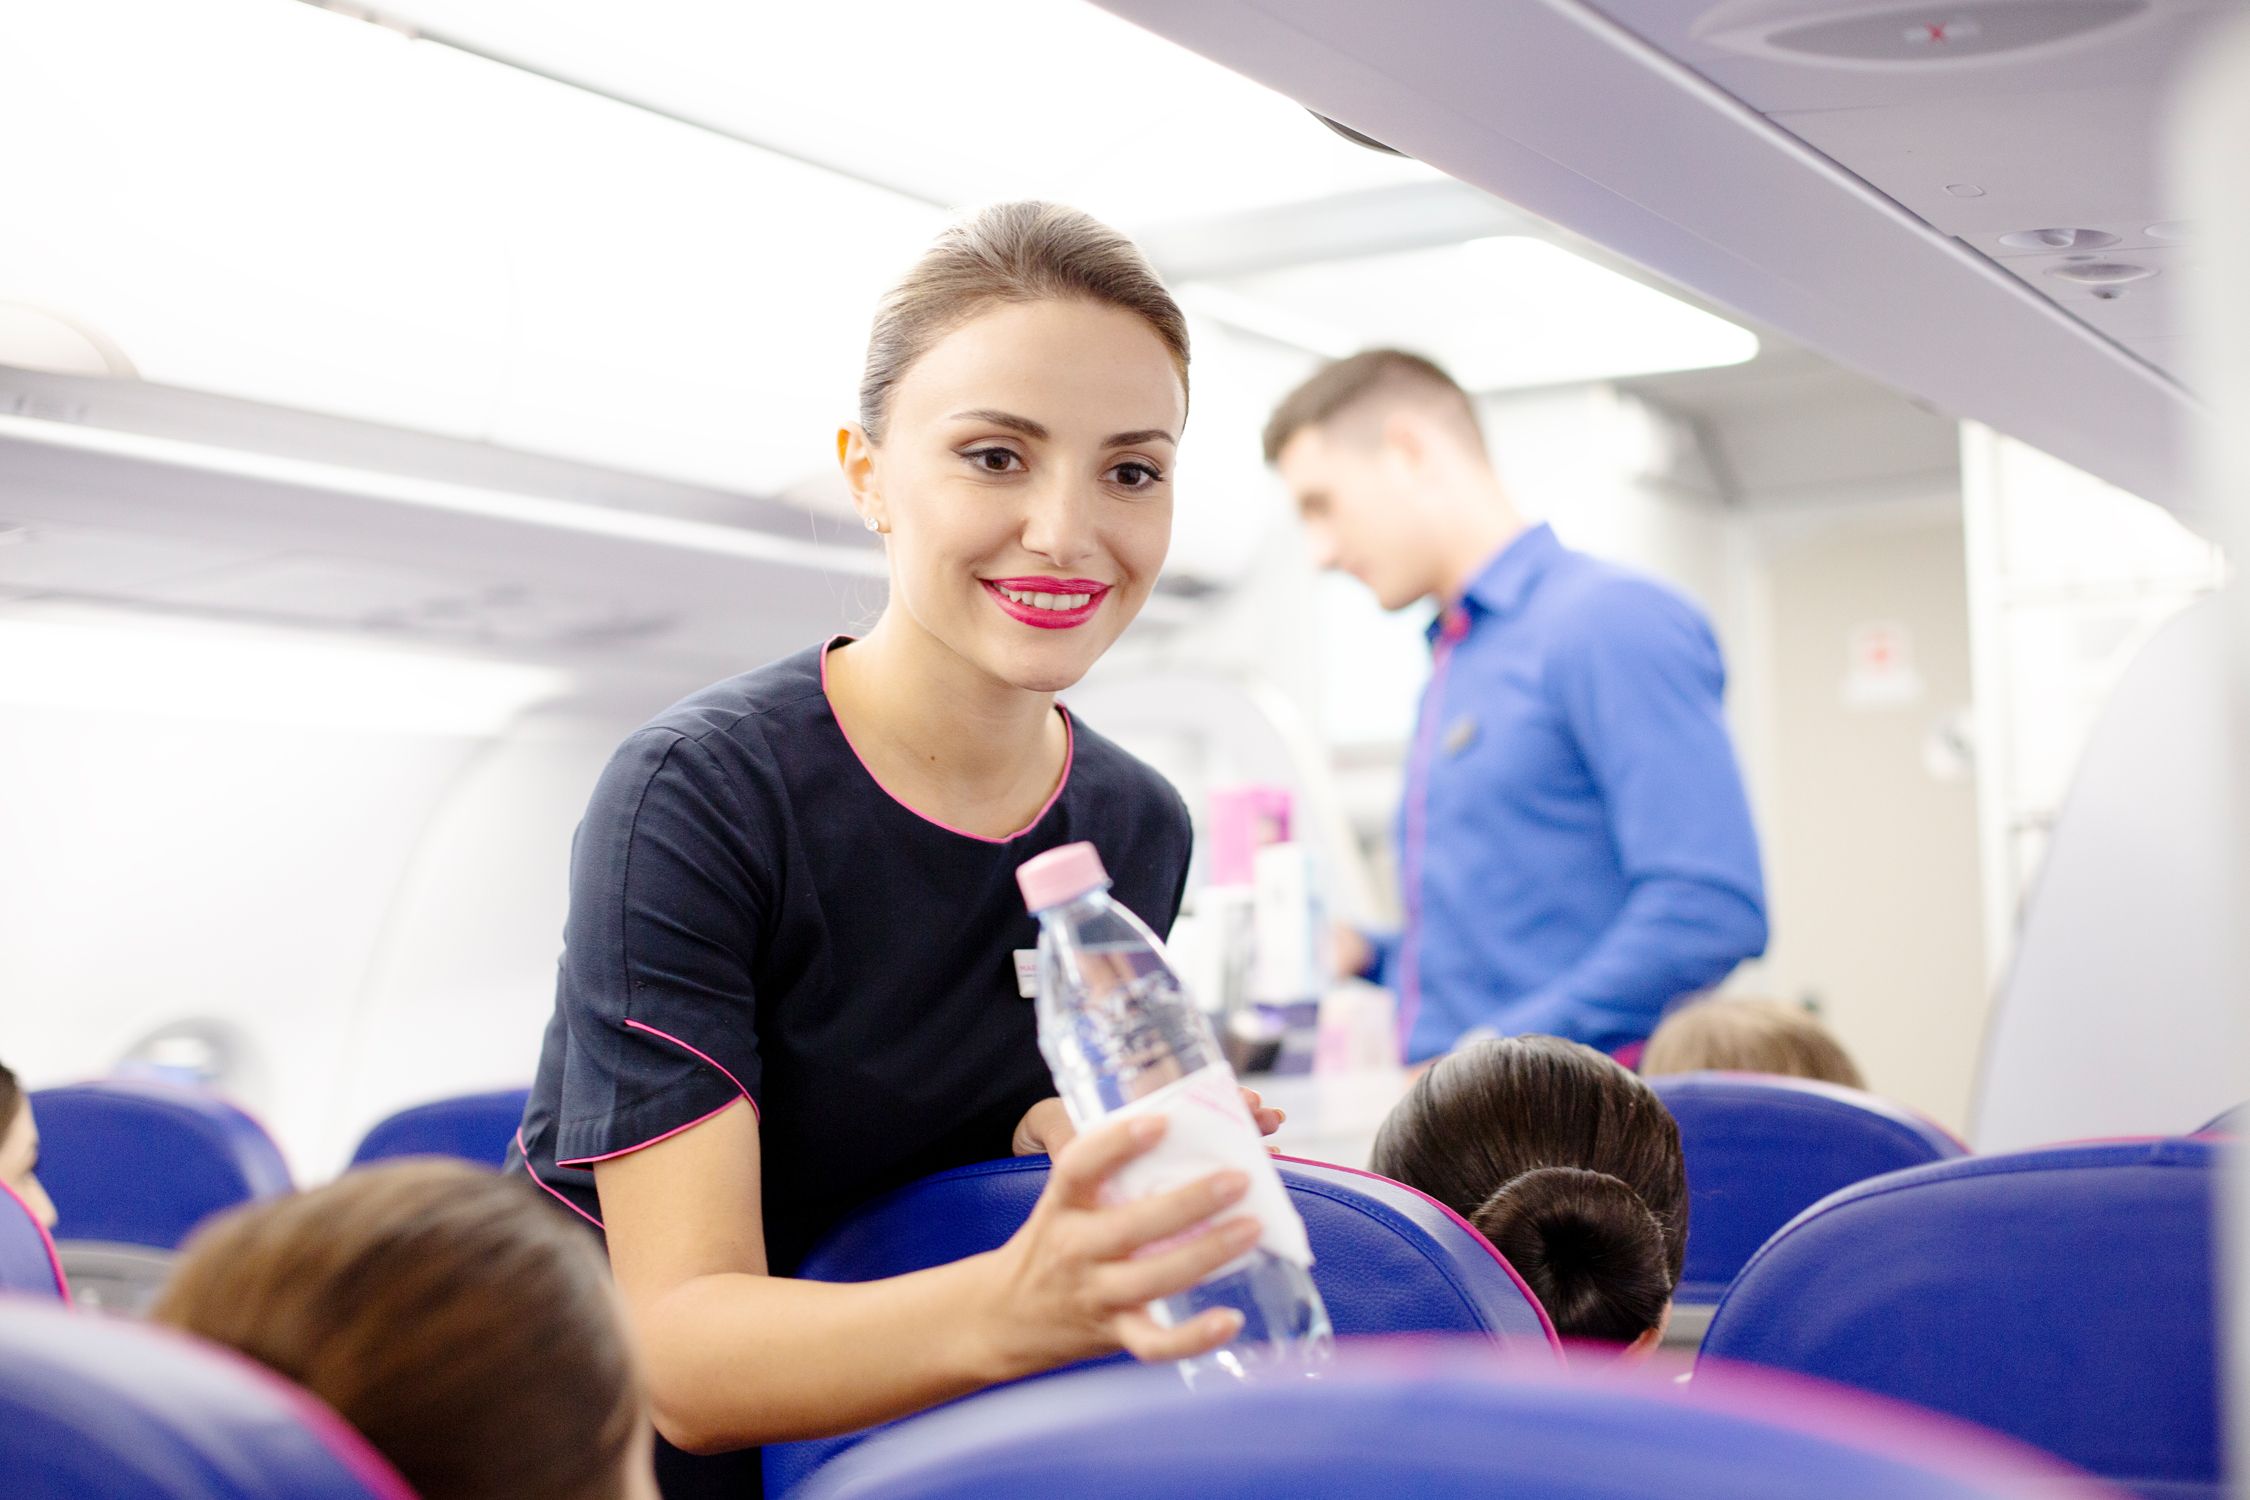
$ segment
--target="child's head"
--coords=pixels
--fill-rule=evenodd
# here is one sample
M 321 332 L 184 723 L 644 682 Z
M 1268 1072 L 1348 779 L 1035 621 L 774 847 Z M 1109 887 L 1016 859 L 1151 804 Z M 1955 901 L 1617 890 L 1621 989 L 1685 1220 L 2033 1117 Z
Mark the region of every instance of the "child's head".
M 1723 998 L 1694 1002 L 1664 1020 L 1649 1040 L 1640 1064 L 1645 1076 L 1708 1070 L 1752 1072 L 1804 1078 L 1863 1089 L 1861 1073 L 1835 1038 L 1805 1009 L 1768 1000 Z
M 1429 1194 L 1467 1218 L 1527 1280 L 1561 1335 L 1647 1349 L 1659 1339 L 1683 1262 L 1688 1208 L 1685 1171 L 1676 1123 L 1646 1084 L 1607 1056 L 1580 1044 L 1542 1035 L 1482 1041 L 1436 1061 L 1392 1111 L 1376 1137 L 1373 1169 Z
M 414 1160 L 355 1172 L 323 1188 L 249 1205 L 214 1221 L 191 1238 L 151 1317 L 255 1358 L 327 1402 L 386 1456 L 423 1500 L 636 1500 L 654 1495 L 645 1398 L 598 1249 L 589 1236 L 534 1199 L 522 1183 L 460 1162 Z

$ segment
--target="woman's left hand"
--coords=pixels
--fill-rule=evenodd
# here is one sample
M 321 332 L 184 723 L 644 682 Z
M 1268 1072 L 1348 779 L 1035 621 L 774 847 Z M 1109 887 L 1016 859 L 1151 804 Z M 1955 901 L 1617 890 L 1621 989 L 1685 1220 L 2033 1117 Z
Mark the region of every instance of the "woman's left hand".
M 1076 1136 L 1077 1130 L 1061 1100 L 1050 1097 L 1031 1107 L 1016 1127 L 1011 1148 L 1014 1155 L 1056 1154 Z M 1264 1105 L 1258 1091 L 1245 1087 L 1240 1090 L 1262 1136 L 1272 1136 L 1286 1119 L 1284 1111 Z

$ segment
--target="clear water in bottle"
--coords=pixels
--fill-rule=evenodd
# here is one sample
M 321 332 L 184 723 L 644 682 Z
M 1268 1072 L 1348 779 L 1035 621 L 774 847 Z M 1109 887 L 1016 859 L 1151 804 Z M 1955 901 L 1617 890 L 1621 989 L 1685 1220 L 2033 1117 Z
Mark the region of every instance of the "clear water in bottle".
M 1334 1345 L 1327 1313 L 1312 1279 L 1303 1226 L 1262 1143 L 1207 1018 L 1182 988 L 1155 936 L 1130 912 L 1109 899 L 1107 877 L 1091 844 L 1073 844 L 1036 857 L 1018 872 L 1028 904 L 1040 920 L 1037 1008 L 1040 1044 L 1062 1100 L 1081 1129 L 1114 1117 L 1161 1111 L 1170 1121 L 1163 1142 L 1120 1172 L 1115 1183 L 1127 1199 L 1162 1191 L 1229 1167 L 1249 1173 L 1252 1185 L 1238 1211 L 1256 1215 L 1266 1229 L 1257 1247 L 1189 1291 L 1151 1305 L 1152 1317 L 1170 1326 L 1217 1306 L 1233 1306 L 1245 1316 L 1242 1329 L 1229 1345 L 1181 1364 L 1189 1384 L 1318 1373 Z

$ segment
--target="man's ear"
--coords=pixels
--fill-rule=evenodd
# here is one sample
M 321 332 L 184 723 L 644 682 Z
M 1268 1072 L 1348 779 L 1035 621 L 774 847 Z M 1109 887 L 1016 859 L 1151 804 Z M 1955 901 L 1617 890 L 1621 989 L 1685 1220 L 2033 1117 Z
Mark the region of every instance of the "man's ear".
M 1394 409 L 1384 418 L 1380 431 L 1380 444 L 1387 457 L 1410 473 L 1420 473 L 1429 463 L 1431 456 L 1431 436 L 1426 418 L 1411 408 L 1402 406 Z
M 882 503 L 877 484 L 876 448 L 857 423 L 839 428 L 836 439 L 839 465 L 850 493 L 854 508 L 865 522 L 872 523 L 870 529 L 887 532 L 890 528 L 888 515 Z

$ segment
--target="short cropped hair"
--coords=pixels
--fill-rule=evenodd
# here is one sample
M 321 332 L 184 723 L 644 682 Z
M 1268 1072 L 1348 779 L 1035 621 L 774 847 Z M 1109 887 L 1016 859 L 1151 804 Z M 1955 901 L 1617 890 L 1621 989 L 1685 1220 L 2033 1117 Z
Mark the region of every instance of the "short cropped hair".
M 1644 1077 L 1708 1070 L 1751 1072 L 1803 1078 L 1864 1089 L 1861 1072 L 1837 1039 L 1805 1009 L 1769 1000 L 1728 998 L 1696 1001 L 1665 1019 L 1650 1038 L 1640 1063 Z
M 1298 386 L 1276 407 L 1263 432 L 1264 460 L 1271 465 L 1298 432 L 1332 423 L 1339 416 L 1363 406 L 1415 400 L 1455 415 L 1480 452 L 1483 440 L 1469 396 L 1443 368 L 1422 355 L 1394 348 L 1373 348 L 1329 363 Z

